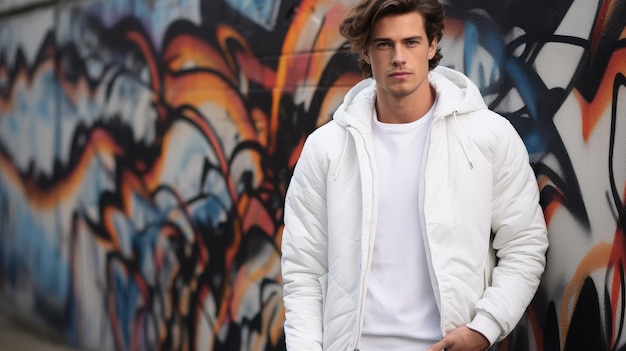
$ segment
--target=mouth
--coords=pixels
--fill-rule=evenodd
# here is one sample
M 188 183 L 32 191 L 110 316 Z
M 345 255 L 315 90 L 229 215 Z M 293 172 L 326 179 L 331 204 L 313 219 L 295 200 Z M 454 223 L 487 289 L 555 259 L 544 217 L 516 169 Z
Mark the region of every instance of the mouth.
M 395 71 L 397 72 L 393 72 L 388 75 L 389 77 L 399 79 L 403 79 L 409 76 L 412 73 L 405 71 Z

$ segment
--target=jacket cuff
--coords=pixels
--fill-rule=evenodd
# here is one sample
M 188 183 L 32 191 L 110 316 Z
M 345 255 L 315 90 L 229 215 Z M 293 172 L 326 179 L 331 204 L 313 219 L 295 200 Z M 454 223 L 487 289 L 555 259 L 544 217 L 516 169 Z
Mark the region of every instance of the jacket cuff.
M 497 323 L 492 319 L 488 316 L 479 312 L 470 323 L 467 324 L 467 327 L 475 331 L 480 333 L 487 338 L 491 346 L 495 343 L 502 332 L 502 330 L 498 323 Z

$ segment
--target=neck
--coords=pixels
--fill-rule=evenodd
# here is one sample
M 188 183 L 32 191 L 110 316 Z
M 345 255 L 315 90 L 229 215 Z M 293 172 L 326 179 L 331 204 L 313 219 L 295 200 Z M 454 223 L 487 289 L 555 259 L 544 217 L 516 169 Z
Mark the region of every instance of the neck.
M 394 97 L 389 95 L 377 94 L 375 105 L 379 121 L 386 123 L 392 123 L 394 124 L 414 122 L 424 116 L 431 108 L 434 103 L 435 95 L 433 89 L 429 87 L 427 93 L 417 96 L 411 95 L 400 97 Z

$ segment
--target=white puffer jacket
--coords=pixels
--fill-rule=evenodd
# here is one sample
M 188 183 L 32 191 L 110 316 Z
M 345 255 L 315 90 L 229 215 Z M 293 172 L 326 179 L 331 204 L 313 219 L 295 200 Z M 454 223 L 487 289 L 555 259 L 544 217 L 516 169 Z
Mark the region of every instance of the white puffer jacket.
M 536 290 L 545 266 L 545 255 L 548 245 L 546 226 L 539 202 L 538 186 L 524 145 L 516 131 L 506 119 L 488 110 L 476 86 L 461 73 L 441 66 L 429 73 L 430 82 L 437 93 L 437 103 L 428 138 L 420 182 L 422 209 L 416 209 L 416 215 L 421 215 L 432 283 L 441 316 L 441 335 L 466 324 L 488 336 L 491 342 L 505 337 L 519 321 Z M 282 243 L 282 268 L 286 314 L 285 332 L 288 351 L 322 350 L 331 351 L 354 350 L 361 333 L 363 304 L 375 234 L 377 206 L 376 171 L 373 157 L 371 129 L 376 87 L 373 79 L 366 79 L 352 88 L 330 122 L 319 128 L 308 137 L 287 192 Z

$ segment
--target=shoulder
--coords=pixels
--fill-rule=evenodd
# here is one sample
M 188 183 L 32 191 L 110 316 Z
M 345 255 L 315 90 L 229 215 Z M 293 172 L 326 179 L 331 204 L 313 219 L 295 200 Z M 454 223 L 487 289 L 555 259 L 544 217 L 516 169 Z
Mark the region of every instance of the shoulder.
M 527 154 L 527 150 L 521 137 L 510 121 L 503 116 L 488 109 L 482 109 L 457 118 L 458 126 L 461 135 L 469 140 L 471 144 L 475 145 L 483 154 L 498 158 L 515 155 L 519 157 Z
M 319 127 L 308 136 L 305 143 L 305 148 L 310 148 L 314 153 L 326 152 L 330 150 L 333 150 L 342 145 L 346 136 L 346 129 L 335 121 L 332 120 Z
M 326 172 L 331 163 L 338 157 L 345 142 L 346 134 L 346 129 L 334 121 L 331 121 L 319 127 L 307 136 L 300 156 L 297 163 L 302 167 L 314 168 L 321 172 Z M 304 166 L 306 164 L 309 166 Z
M 321 138 L 331 136 L 335 136 L 340 134 L 345 133 L 345 127 L 342 126 L 334 120 L 331 120 L 326 123 L 320 126 L 311 133 L 308 138 Z
M 509 138 L 512 136 L 518 136 L 517 132 L 508 119 L 497 113 L 488 109 L 481 109 L 458 117 L 457 122 L 460 128 L 462 127 L 464 131 L 472 135 L 481 139 L 486 138 L 490 140 L 496 141 Z

